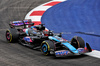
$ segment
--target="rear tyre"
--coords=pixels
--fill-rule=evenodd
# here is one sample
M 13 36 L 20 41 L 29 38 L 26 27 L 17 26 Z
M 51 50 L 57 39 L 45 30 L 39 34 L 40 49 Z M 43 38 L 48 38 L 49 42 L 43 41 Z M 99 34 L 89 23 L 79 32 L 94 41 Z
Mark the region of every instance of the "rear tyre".
M 41 47 L 41 51 L 42 51 L 44 55 L 50 55 L 50 50 L 52 50 L 50 49 L 55 50 L 55 47 L 53 41 L 47 40 L 46 40 L 42 42 Z
M 71 41 L 71 45 L 73 45 L 76 49 L 80 48 L 84 48 L 85 47 L 85 43 L 83 39 L 81 37 L 75 36 L 74 36 Z
M 8 42 L 14 42 L 18 41 L 19 33 L 17 30 L 18 29 L 10 28 L 12 29 L 8 29 L 6 32 L 6 38 Z

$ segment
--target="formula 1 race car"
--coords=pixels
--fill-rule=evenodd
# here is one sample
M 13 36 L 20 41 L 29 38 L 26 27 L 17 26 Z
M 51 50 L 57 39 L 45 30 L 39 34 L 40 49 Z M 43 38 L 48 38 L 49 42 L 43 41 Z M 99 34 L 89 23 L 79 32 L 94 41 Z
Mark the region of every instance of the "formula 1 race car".
M 6 38 L 8 42 L 16 42 L 16 41 L 23 45 L 27 46 L 34 49 L 34 48 L 36 49 L 40 49 L 43 53 L 44 55 L 48 55 L 53 54 L 57 57 L 62 56 L 75 55 L 79 55 L 83 54 L 87 52 L 91 52 L 92 50 L 89 44 L 87 43 L 86 42 L 86 46 L 85 48 L 85 43 L 83 39 L 81 37 L 75 36 L 73 37 L 71 41 L 66 40 L 62 38 L 62 34 L 60 33 L 57 34 L 52 32 L 53 31 L 47 30 L 46 30 L 45 26 L 43 24 L 37 25 L 34 26 L 34 22 L 33 24 L 31 20 L 23 20 L 21 21 L 16 21 L 10 22 L 10 30 L 9 28 L 6 32 Z

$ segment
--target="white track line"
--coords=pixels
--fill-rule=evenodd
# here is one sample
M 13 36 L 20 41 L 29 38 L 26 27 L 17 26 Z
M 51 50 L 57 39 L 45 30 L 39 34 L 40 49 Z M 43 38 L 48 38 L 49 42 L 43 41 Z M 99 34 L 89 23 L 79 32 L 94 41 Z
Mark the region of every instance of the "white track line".
M 85 54 L 93 57 L 100 58 L 100 51 L 94 50 L 93 51 L 89 53 L 85 53 Z
M 38 21 L 36 22 L 40 21 L 41 23 L 41 19 L 42 15 L 40 16 L 36 15 L 38 16 L 30 16 L 31 13 L 35 11 L 45 11 L 51 7 L 53 6 L 42 6 L 49 3 L 59 1 L 60 2 L 67 1 L 65 0 L 53 0 L 51 1 L 50 1 L 39 6 L 31 10 L 25 17 L 25 19 L 31 19 L 33 21 Z M 89 53 L 85 53 L 85 54 L 93 57 L 100 58 L 100 51 L 94 50 L 93 51 Z

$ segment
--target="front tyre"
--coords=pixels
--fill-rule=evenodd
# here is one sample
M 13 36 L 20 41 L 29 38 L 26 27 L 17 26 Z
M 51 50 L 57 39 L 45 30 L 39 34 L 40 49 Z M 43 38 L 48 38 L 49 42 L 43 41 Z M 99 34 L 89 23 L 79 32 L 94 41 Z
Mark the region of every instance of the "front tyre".
M 47 40 L 46 40 L 42 42 L 41 47 L 41 51 L 42 51 L 44 55 L 50 55 L 50 51 L 51 49 L 54 50 L 55 48 L 53 41 Z
M 85 47 L 85 43 L 83 39 L 82 38 L 78 36 L 74 36 L 71 41 L 71 45 L 73 45 L 76 49 L 80 48 L 84 48 Z

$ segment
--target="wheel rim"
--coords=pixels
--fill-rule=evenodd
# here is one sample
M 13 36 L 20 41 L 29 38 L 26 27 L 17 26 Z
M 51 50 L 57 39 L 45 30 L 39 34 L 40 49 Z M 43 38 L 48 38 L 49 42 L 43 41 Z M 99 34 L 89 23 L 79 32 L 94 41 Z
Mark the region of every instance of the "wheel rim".
M 48 50 L 48 48 L 46 44 L 43 44 L 42 49 L 42 50 L 45 54 Z
M 10 32 L 8 30 L 6 33 L 6 37 L 7 41 L 11 42 L 12 40 L 12 36 Z
M 9 32 L 7 32 L 6 35 L 7 40 L 10 40 L 11 37 Z

